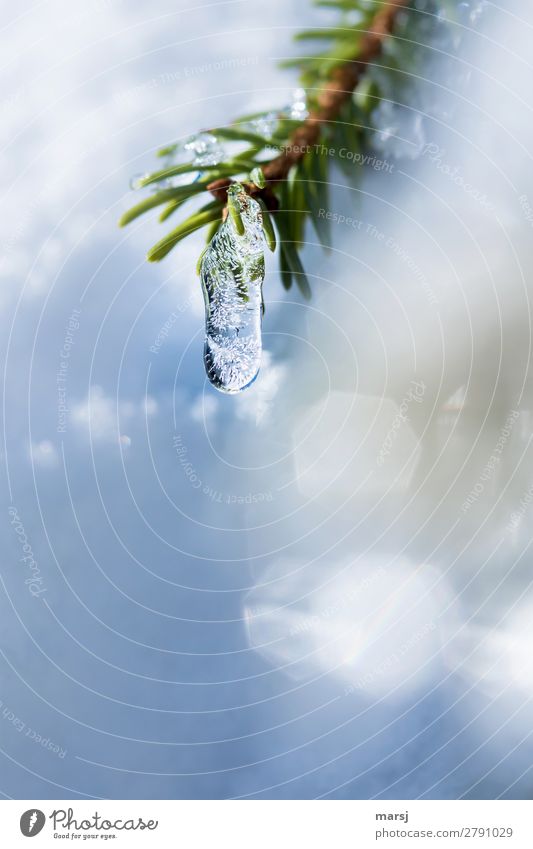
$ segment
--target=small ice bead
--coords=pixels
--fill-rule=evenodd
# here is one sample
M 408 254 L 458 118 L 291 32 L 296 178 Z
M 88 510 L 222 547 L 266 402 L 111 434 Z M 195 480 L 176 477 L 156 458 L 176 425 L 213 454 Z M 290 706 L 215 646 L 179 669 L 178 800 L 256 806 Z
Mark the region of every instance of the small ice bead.
M 193 155 L 192 164 L 207 165 L 215 165 L 222 161 L 224 157 L 224 150 L 215 136 L 210 133 L 199 133 L 188 140 L 184 145 L 184 149 L 191 152 Z
M 393 104 L 387 101 L 382 101 L 372 114 L 372 119 L 376 132 L 374 142 L 375 146 L 387 156 L 398 158 L 406 158 L 415 159 L 420 155 L 425 143 L 425 136 L 422 115 L 397 104 Z
M 479 19 L 484 13 L 488 5 L 487 0 L 479 0 L 479 2 L 474 3 L 470 16 L 470 22 L 475 25 Z
M 298 120 L 305 120 L 309 114 L 307 107 L 306 91 L 302 88 L 297 88 L 293 94 L 293 100 L 291 110 L 291 118 Z
M 204 360 L 207 377 L 213 386 L 220 391 L 229 394 L 235 394 L 249 387 L 255 380 L 259 372 L 261 363 L 262 345 L 252 338 L 244 339 L 236 336 L 232 338 L 207 336 L 204 351 Z
M 212 239 L 203 257 L 200 269 L 206 313 L 206 334 L 204 348 L 204 363 L 207 376 L 214 387 L 223 392 L 233 394 L 243 390 L 255 380 L 260 368 L 262 349 L 261 329 L 262 309 L 262 285 L 264 277 L 264 241 L 262 231 L 261 213 L 259 205 L 245 194 L 237 183 L 231 190 L 238 196 L 241 215 L 245 230 L 242 235 L 238 235 L 230 215 Z
M 145 173 L 137 173 L 130 178 L 129 182 L 129 186 L 132 191 L 136 191 L 142 188 L 142 182 L 148 175 Z

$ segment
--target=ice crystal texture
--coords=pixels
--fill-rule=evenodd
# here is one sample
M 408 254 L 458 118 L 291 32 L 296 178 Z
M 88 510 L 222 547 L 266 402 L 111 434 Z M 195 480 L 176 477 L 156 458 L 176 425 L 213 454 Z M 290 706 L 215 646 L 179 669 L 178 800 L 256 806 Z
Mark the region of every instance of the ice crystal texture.
M 307 107 L 306 91 L 302 88 L 298 88 L 293 91 L 293 98 L 289 113 L 292 120 L 305 120 L 309 114 Z
M 176 165 L 183 165 L 187 164 L 200 166 L 215 165 L 224 160 L 226 154 L 224 148 L 218 139 L 212 133 L 202 132 L 192 136 L 170 148 L 164 159 L 164 167 L 167 168 Z M 201 171 L 195 171 L 165 179 L 154 185 L 154 191 L 171 188 L 198 180 L 201 175 Z
M 260 366 L 262 349 L 261 330 L 262 308 L 262 285 L 264 277 L 264 242 L 260 205 L 247 195 L 239 184 L 234 184 L 228 191 L 238 202 L 244 227 L 244 235 L 239 235 L 229 215 L 213 238 L 202 258 L 200 270 L 206 310 L 206 336 L 204 350 L 204 361 L 207 377 L 216 389 L 226 393 L 237 393 L 251 384 L 257 376 Z
M 200 166 L 215 165 L 224 160 L 226 154 L 224 148 L 218 139 L 211 133 L 202 132 L 192 136 L 168 148 L 166 154 L 163 158 L 162 169 L 169 168 L 176 165 L 196 165 Z M 163 179 L 151 185 L 150 189 L 155 192 L 187 184 L 196 181 L 201 176 L 201 172 L 188 171 L 187 173 Z M 134 191 L 143 188 L 143 180 L 150 175 L 146 173 L 134 174 L 130 179 L 130 189 Z
M 291 102 L 278 112 L 273 111 L 261 113 L 256 116 L 245 125 L 249 129 L 267 139 L 271 140 L 278 126 L 281 118 L 289 118 L 292 120 L 303 121 L 309 116 L 306 93 L 303 88 L 293 89 Z
M 303 121 L 308 117 L 309 113 L 307 106 L 307 98 L 305 89 L 301 88 L 297 88 L 292 91 L 292 99 L 291 103 L 283 108 L 280 114 L 281 116 L 292 120 Z

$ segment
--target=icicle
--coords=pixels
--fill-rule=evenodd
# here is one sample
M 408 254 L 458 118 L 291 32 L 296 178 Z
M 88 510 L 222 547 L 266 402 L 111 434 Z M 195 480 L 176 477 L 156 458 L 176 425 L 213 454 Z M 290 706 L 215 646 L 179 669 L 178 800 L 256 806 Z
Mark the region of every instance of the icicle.
M 233 184 L 228 191 L 228 202 L 235 212 L 227 217 L 211 241 L 201 259 L 200 268 L 206 311 L 206 336 L 204 350 L 204 363 L 208 379 L 221 392 L 236 393 L 250 385 L 256 379 L 260 366 L 262 349 L 261 330 L 262 308 L 262 285 L 264 277 L 264 242 L 261 209 L 258 203 L 247 195 L 240 184 Z

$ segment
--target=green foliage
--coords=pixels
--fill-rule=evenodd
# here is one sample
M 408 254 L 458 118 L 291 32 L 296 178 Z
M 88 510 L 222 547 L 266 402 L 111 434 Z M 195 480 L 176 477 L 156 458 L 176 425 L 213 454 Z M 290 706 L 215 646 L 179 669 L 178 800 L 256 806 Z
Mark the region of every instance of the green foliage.
M 379 102 L 380 94 L 378 86 L 363 76 L 354 94 L 346 101 L 336 120 L 321 126 L 320 137 L 291 169 L 286 180 L 266 183 L 264 167 L 291 143 L 291 134 L 303 123 L 280 111 L 272 134 L 263 135 L 260 130 L 266 112 L 243 116 L 227 126 L 209 130 L 229 151 L 225 160 L 216 164 L 173 164 L 172 159 L 180 144 L 169 145 L 158 150 L 158 157 L 167 160 L 166 167 L 159 168 L 139 181 L 139 187 L 151 187 L 152 193 L 134 206 L 120 218 L 120 225 L 124 226 L 150 210 L 162 206 L 158 219 L 163 223 L 196 197 L 206 192 L 210 183 L 221 179 L 248 183 L 260 191 L 266 189 L 279 207 L 271 215 L 260 196 L 265 240 L 272 251 L 278 246 L 281 281 L 287 290 L 295 283 L 306 298 L 310 297 L 311 289 L 301 262 L 299 253 L 305 243 L 307 222 L 311 224 L 321 244 L 327 249 L 330 243 L 329 223 L 324 213 L 328 208 L 328 188 L 332 163 L 336 163 L 354 181 L 353 157 L 338 155 L 343 148 L 354 153 L 364 144 L 369 114 Z M 299 68 L 301 85 L 307 89 L 310 109 L 314 108 L 317 94 L 335 68 L 356 59 L 361 40 L 385 0 L 314 0 L 316 6 L 338 11 L 339 19 L 335 26 L 304 30 L 294 38 L 308 52 L 284 62 L 283 66 Z M 207 242 L 216 233 L 222 221 L 223 203 L 217 200 L 213 200 L 187 216 L 148 252 L 148 261 L 159 262 L 185 237 L 202 228 L 207 228 Z M 238 206 L 229 196 L 227 208 L 239 233 L 243 227 Z M 309 54 L 309 46 L 316 43 L 321 51 Z
M 203 207 L 197 212 L 190 216 L 160 241 L 149 251 L 147 256 L 148 260 L 154 262 L 159 261 L 167 255 L 178 242 L 196 230 L 210 223 L 220 219 L 222 207 L 221 203 L 217 201 L 213 201 Z

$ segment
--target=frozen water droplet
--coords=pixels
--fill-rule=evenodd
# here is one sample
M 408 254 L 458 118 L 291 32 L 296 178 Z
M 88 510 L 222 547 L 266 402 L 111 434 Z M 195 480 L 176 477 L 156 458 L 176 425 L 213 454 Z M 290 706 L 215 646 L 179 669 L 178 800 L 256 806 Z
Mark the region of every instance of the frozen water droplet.
M 468 47 L 468 31 L 474 28 L 491 5 L 485 0 L 463 0 L 454 4 L 446 4 L 440 0 L 413 0 L 408 9 L 398 14 L 395 29 L 398 38 L 388 39 L 385 44 L 386 64 L 369 68 L 369 78 L 377 83 L 383 101 L 372 111 L 372 122 L 376 130 L 373 141 L 384 156 L 415 158 L 423 152 L 427 133 L 432 131 L 434 119 L 447 122 L 452 121 L 457 107 L 457 98 L 443 92 L 461 93 L 469 86 L 469 74 L 464 65 L 455 61 L 457 55 Z M 393 68 L 407 64 L 413 73 L 400 80 Z M 437 83 L 442 91 L 439 95 L 433 83 Z
M 307 105 L 306 91 L 302 88 L 297 88 L 292 93 L 292 100 L 291 104 L 282 109 L 280 115 L 291 119 L 293 120 L 303 121 L 308 117 L 309 113 Z
M 210 133 L 199 133 L 173 146 L 164 157 L 161 170 L 177 165 L 215 165 L 224 160 L 225 152 L 223 147 L 215 136 Z M 150 190 L 155 192 L 191 183 L 199 179 L 201 175 L 200 171 L 190 171 L 184 174 L 163 179 L 150 185 Z M 140 189 L 140 179 L 147 175 L 139 174 L 131 178 L 129 186 L 133 189 Z
M 306 93 L 303 88 L 296 88 L 293 93 L 293 99 L 290 111 L 290 117 L 295 120 L 305 120 L 309 114 L 307 107 Z
M 459 13 L 460 20 L 464 21 L 465 23 L 475 25 L 483 14 L 488 4 L 485 0 L 480 0 L 479 2 L 473 3 L 459 3 L 457 10 Z
M 206 310 L 206 336 L 204 350 L 204 363 L 208 379 L 220 392 L 235 393 L 247 387 L 256 379 L 260 366 L 262 349 L 261 330 L 262 306 L 262 285 L 264 277 L 264 243 L 260 205 L 247 195 L 239 184 L 235 184 L 228 190 L 238 202 L 245 230 L 243 235 L 238 234 L 229 215 L 213 238 L 202 259 L 200 270 Z
M 267 112 L 257 117 L 249 122 L 249 126 L 252 131 L 267 139 L 271 139 L 276 129 L 279 122 L 279 117 L 277 112 Z
M 392 103 L 388 101 L 382 101 L 373 113 L 372 118 L 376 133 L 374 145 L 386 155 L 399 158 L 404 157 L 415 159 L 420 155 L 425 143 L 425 136 L 423 115 L 416 111 L 410 110 L 399 104 Z

